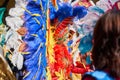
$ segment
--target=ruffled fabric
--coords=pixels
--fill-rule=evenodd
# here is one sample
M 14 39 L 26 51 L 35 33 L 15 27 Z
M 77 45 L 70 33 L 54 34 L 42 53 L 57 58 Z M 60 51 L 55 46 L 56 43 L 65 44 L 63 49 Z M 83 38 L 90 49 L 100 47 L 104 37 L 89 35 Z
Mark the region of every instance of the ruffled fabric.
M 23 45 L 23 41 L 22 38 L 24 34 L 25 36 L 26 30 L 27 29 L 22 28 L 24 23 L 24 18 L 23 20 L 24 15 L 25 7 L 27 4 L 28 3 L 24 0 L 15 0 L 15 7 L 10 9 L 9 13 L 9 17 L 8 15 L 5 20 L 6 20 L 6 23 L 9 28 L 6 34 L 5 35 L 5 43 L 4 47 L 6 60 L 7 60 L 12 70 L 13 71 L 16 78 L 17 79 L 22 79 L 23 75 L 23 68 L 24 64 L 23 66 L 24 57 L 21 51 L 19 51 L 19 47 L 20 47 L 22 43 Z

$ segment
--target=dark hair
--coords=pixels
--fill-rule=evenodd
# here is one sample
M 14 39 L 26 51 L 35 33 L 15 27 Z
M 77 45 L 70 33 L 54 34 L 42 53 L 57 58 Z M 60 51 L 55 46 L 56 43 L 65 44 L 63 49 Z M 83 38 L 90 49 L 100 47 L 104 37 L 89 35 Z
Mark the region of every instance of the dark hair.
M 95 27 L 93 35 L 94 43 L 92 51 L 92 55 L 94 66 L 95 64 L 96 69 L 101 70 L 108 69 L 110 73 L 113 77 L 120 77 L 120 11 L 118 10 L 112 10 L 108 12 L 103 15 L 98 21 Z

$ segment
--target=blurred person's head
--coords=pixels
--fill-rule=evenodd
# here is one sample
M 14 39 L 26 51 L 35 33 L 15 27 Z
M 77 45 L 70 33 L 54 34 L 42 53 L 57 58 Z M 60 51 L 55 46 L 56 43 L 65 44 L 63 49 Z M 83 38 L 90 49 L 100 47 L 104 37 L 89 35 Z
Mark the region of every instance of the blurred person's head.
M 116 2 L 115 3 L 112 8 L 115 9 L 120 10 L 120 0 L 119 0 Z
M 94 43 L 93 49 L 92 50 L 92 54 L 93 62 L 95 66 L 95 68 L 99 70 L 103 70 L 108 69 L 110 73 L 110 75 L 114 76 L 115 78 L 116 76 L 120 77 L 120 11 L 116 10 L 112 10 L 108 12 L 101 17 L 98 21 L 95 27 L 93 35 Z

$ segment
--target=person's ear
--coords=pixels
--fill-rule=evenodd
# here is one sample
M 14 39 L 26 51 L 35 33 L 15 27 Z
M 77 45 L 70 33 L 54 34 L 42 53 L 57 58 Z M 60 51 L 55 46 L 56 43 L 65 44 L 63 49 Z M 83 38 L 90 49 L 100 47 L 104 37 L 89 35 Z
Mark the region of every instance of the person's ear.
M 117 2 L 117 7 L 120 11 L 120 2 Z
M 94 44 L 94 39 L 92 39 L 92 44 Z
M 115 4 L 111 7 L 114 9 L 120 10 L 120 1 L 119 1 L 115 2 Z

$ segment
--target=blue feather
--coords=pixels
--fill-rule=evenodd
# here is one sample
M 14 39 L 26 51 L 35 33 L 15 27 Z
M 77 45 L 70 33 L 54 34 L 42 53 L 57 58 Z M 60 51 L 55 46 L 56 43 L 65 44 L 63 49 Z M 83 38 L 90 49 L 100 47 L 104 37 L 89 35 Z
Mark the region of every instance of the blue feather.
M 87 56 L 86 61 L 87 64 L 91 64 L 90 56 Z
M 77 6 L 73 8 L 73 16 L 77 16 L 78 18 L 79 19 L 84 17 L 87 13 L 87 9 L 83 6 Z
M 60 5 L 58 11 L 56 12 L 56 16 L 60 22 L 64 19 L 68 17 L 72 16 L 73 10 L 71 5 L 67 3 L 64 3 Z
M 82 55 L 83 54 L 84 54 L 90 51 L 92 47 L 92 36 L 93 35 L 89 34 L 87 35 L 80 40 L 80 42 L 79 47 L 78 47 Z
M 45 51 L 46 51 L 45 43 L 46 41 L 45 37 L 46 33 L 46 16 L 47 4 L 49 0 L 38 0 L 36 1 L 28 0 L 28 4 L 26 8 L 27 10 L 29 10 L 24 12 L 25 18 L 25 22 L 24 26 L 27 28 L 28 32 L 23 39 L 27 44 L 27 48 L 23 51 L 31 53 L 29 54 L 24 55 L 25 59 L 25 60 L 24 64 L 28 72 L 30 72 L 30 74 L 25 77 L 24 80 L 32 80 L 34 78 L 35 80 L 39 80 L 43 78 L 45 78 L 46 75 L 44 74 L 46 73 L 45 69 L 47 64 L 46 59 Z M 32 14 L 39 14 L 39 16 L 35 16 Z M 41 46 L 39 50 L 39 46 L 40 44 L 43 44 L 42 47 Z M 32 34 L 36 34 L 38 36 L 33 36 Z M 40 57 L 40 53 L 41 55 L 41 60 Z M 38 62 L 42 61 L 41 62 L 41 63 Z M 44 66 L 44 67 L 42 66 L 43 64 Z M 38 22 L 39 20 L 39 24 Z

